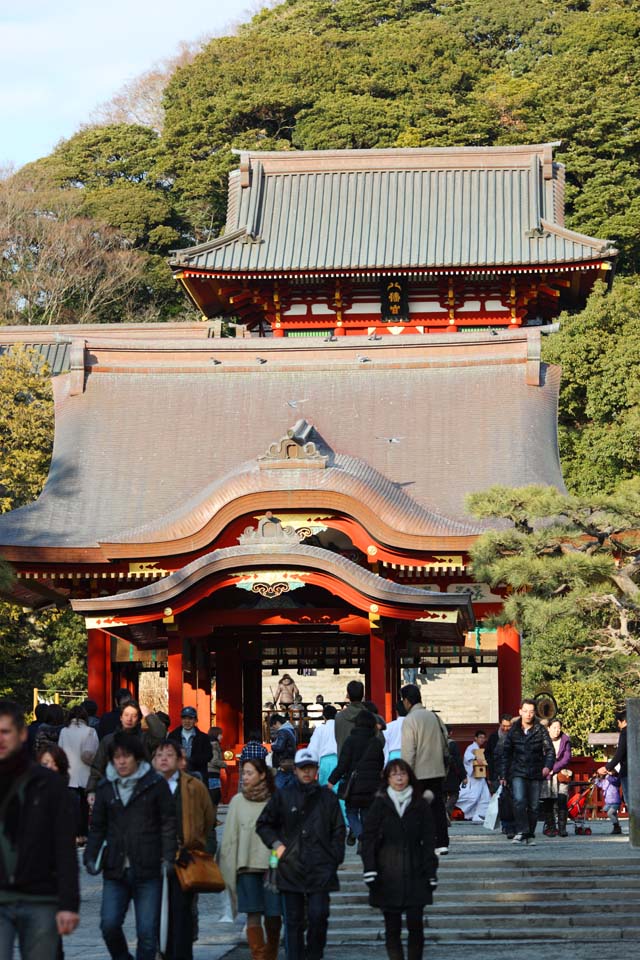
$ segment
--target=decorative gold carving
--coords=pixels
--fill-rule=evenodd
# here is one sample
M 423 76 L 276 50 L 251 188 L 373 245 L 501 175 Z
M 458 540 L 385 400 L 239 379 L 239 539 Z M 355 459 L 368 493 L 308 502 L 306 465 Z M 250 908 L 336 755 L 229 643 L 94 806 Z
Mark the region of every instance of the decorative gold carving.
M 266 453 L 258 458 L 260 468 L 318 468 L 322 469 L 326 466 L 328 458 L 319 452 L 315 443 L 309 439 L 313 431 L 313 426 L 304 419 L 299 419 L 280 440 L 271 444 Z
M 262 582 L 256 582 L 252 584 L 251 590 L 253 593 L 257 593 L 266 598 L 274 598 L 278 597 L 284 593 L 289 592 L 290 588 L 289 583 L 280 581 L 273 584 L 269 584 Z

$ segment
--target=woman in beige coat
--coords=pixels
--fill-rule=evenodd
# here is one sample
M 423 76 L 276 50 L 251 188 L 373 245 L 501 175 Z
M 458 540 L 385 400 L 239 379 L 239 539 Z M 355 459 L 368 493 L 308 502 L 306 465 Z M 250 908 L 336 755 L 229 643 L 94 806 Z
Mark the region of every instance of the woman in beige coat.
M 253 960 L 277 960 L 281 925 L 281 900 L 279 894 L 266 888 L 264 884 L 265 874 L 269 866 L 270 852 L 261 841 L 255 830 L 257 820 L 274 790 L 273 775 L 263 759 L 252 758 L 245 761 L 242 768 L 242 791 L 231 799 L 225 824 L 219 859 L 221 871 L 230 894 L 234 912 L 247 913 L 247 938 Z

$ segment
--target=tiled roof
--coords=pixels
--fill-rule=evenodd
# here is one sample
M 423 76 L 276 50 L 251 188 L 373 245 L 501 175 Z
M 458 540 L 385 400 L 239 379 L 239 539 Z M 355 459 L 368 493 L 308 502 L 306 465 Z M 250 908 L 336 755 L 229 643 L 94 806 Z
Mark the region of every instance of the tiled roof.
M 360 338 L 300 345 L 288 340 L 214 340 L 166 343 L 87 341 L 85 385 L 71 374 L 56 378 L 56 435 L 51 471 L 43 494 L 35 503 L 0 517 L 0 547 L 91 547 L 101 543 L 156 543 L 181 538 L 194 549 L 197 532 L 240 498 L 260 494 L 266 509 L 282 509 L 296 491 L 314 505 L 348 503 L 394 536 L 431 537 L 472 536 L 486 526 L 465 515 L 464 496 L 497 483 L 516 486 L 538 482 L 563 488 L 557 449 L 556 423 L 559 369 L 535 362 L 536 332 L 516 331 L 493 337 L 488 334 L 396 338 L 374 344 Z M 314 426 L 313 440 L 327 460 L 324 469 L 306 469 L 294 460 L 282 469 L 261 469 L 259 458 L 302 416 Z
M 396 583 L 386 579 L 331 551 L 313 546 L 271 543 L 266 545 L 239 546 L 215 550 L 193 561 L 178 571 L 158 581 L 135 590 L 120 592 L 114 595 L 73 601 L 74 610 L 87 614 L 106 610 L 110 612 L 147 608 L 170 602 L 210 574 L 236 569 L 249 570 L 275 558 L 288 568 L 309 569 L 320 569 L 350 584 L 372 599 L 385 603 L 422 607 L 456 610 L 468 630 L 474 626 L 474 616 L 470 593 L 455 594 L 429 591 L 421 587 Z
M 609 242 L 567 230 L 564 226 L 564 167 L 552 160 L 553 143 L 536 146 L 349 151 L 241 153 L 240 168 L 230 174 L 228 218 L 224 235 L 205 244 L 175 252 L 172 267 L 223 273 L 260 273 L 367 270 L 426 269 L 475 266 L 485 268 L 514 265 L 566 264 L 613 257 L 616 253 Z

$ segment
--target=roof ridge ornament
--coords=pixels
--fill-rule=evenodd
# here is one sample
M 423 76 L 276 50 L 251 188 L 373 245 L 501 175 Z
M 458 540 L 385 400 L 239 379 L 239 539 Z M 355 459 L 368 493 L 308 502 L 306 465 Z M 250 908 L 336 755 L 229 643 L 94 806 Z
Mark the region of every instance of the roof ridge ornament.
M 261 469 L 293 469 L 306 468 L 325 469 L 329 457 L 320 453 L 315 442 L 308 439 L 314 431 L 314 427 L 305 419 L 299 419 L 280 440 L 270 444 L 265 454 L 257 458 Z
M 242 545 L 249 544 L 289 543 L 294 544 L 300 544 L 302 540 L 310 536 L 312 531 L 308 528 L 304 527 L 296 529 L 290 525 L 284 526 L 281 520 L 268 510 L 263 518 L 259 519 L 257 528 L 247 527 L 238 538 L 238 543 Z

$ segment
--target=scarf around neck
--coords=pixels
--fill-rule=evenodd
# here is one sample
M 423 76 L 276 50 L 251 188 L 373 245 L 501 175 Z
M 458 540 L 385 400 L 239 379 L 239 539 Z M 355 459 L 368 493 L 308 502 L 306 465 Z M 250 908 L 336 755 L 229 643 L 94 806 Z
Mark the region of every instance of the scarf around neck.
M 409 784 L 407 787 L 400 791 L 395 790 L 390 786 L 387 787 L 387 793 L 391 800 L 399 816 L 402 817 L 410 803 L 413 795 L 413 787 Z
M 267 785 L 266 780 L 262 780 L 257 784 L 249 788 L 242 787 L 242 796 L 248 801 L 253 802 L 265 802 L 271 797 Z

